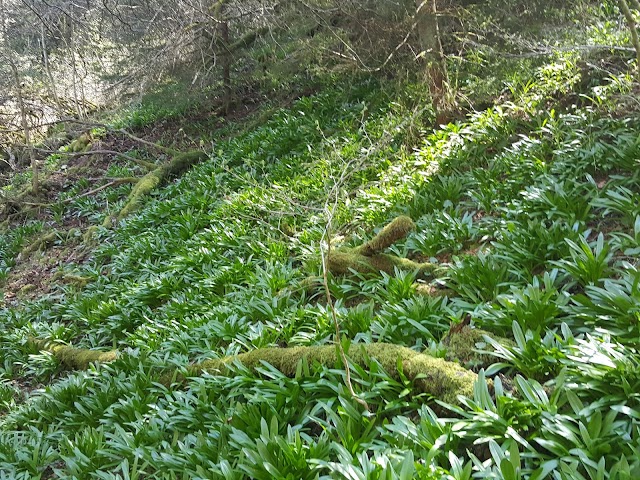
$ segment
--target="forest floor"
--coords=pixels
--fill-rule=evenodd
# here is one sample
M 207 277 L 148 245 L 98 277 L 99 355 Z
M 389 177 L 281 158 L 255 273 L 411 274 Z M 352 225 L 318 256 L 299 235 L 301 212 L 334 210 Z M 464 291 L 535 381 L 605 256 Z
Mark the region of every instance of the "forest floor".
M 45 193 L 23 211 L 10 211 L 0 243 L 4 305 L 0 312 L 0 471 L 12 478 L 222 478 L 468 479 L 473 478 L 623 479 L 640 477 L 640 168 L 640 109 L 637 83 L 622 67 L 604 74 L 573 55 L 560 53 L 505 72 L 511 86 L 495 95 L 494 104 L 447 125 L 434 126 L 431 106 L 420 85 L 361 75 L 282 97 L 278 107 L 250 99 L 223 122 L 206 108 L 170 116 L 144 104 L 123 120 L 82 131 L 43 162 Z M 134 213 L 108 226 L 103 220 L 122 211 L 134 183 L 108 184 L 118 178 L 138 179 L 173 156 L 166 149 L 204 151 L 206 158 L 153 190 Z M 84 135 L 86 152 L 69 157 L 64 154 Z M 14 181 L 16 192 L 29 182 L 26 173 Z

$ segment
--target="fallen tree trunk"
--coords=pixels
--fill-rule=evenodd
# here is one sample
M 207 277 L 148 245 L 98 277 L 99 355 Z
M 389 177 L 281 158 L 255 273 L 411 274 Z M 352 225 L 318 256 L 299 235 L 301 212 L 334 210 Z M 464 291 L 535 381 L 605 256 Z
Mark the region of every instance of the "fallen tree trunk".
M 59 361 L 61 365 L 68 369 L 81 370 L 87 369 L 91 363 L 106 363 L 116 360 L 118 353 L 116 350 L 108 351 L 102 351 L 77 348 L 65 345 L 55 344 L 45 340 L 31 338 L 28 342 L 34 349 L 51 353 Z
M 404 376 L 413 381 L 417 389 L 447 403 L 459 404 L 457 397 L 461 395 L 469 397 L 473 397 L 473 387 L 478 375 L 455 363 L 423 354 L 402 346 L 382 343 L 352 345 L 348 353 L 350 360 L 361 367 L 368 367 L 370 358 L 378 360 L 386 371 L 396 379 L 401 379 L 397 368 L 400 364 Z M 215 360 L 207 360 L 189 368 L 189 373 L 196 375 L 204 371 L 209 373 L 226 374 L 232 373 L 231 366 L 235 361 L 250 369 L 260 367 L 264 361 L 273 366 L 289 378 L 295 376 L 298 363 L 304 358 L 310 363 L 316 362 L 332 367 L 338 363 L 338 355 L 335 345 L 328 346 L 295 347 L 287 348 L 263 348 L 247 353 Z
M 377 343 L 352 345 L 348 353 L 349 359 L 355 364 L 365 368 L 369 366 L 369 359 L 376 359 L 393 378 L 400 380 L 399 365 L 404 376 L 413 381 L 417 389 L 447 403 L 459 404 L 457 397 L 461 395 L 469 397 L 473 396 L 473 387 L 478 375 L 456 363 L 447 361 L 417 352 L 408 348 L 391 344 Z M 322 346 L 279 348 L 262 348 L 243 354 L 205 361 L 188 367 L 187 372 L 189 376 L 197 376 L 205 372 L 221 375 L 234 375 L 234 363 L 240 363 L 249 369 L 255 370 L 265 362 L 271 365 L 290 378 L 295 376 L 299 362 L 304 359 L 310 363 L 317 362 L 328 367 L 334 367 L 340 362 L 335 345 Z M 114 361 L 118 355 L 117 351 L 98 351 L 53 344 L 44 340 L 30 339 L 31 345 L 40 350 L 49 352 L 60 361 L 63 366 L 69 369 L 87 369 L 92 362 L 103 363 Z M 162 383 L 169 384 L 181 376 L 176 370 L 164 373 Z

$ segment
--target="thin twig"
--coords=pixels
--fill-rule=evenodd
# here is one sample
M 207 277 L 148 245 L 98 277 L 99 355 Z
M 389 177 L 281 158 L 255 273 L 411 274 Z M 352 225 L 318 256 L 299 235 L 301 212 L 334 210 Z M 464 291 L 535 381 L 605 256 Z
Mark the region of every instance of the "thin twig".
M 99 192 L 109 187 L 126 183 L 137 183 L 139 179 L 134 178 L 130 177 L 124 177 L 117 179 L 113 180 L 101 186 L 84 193 L 75 197 L 70 198 L 66 199 L 58 203 L 66 204 L 71 203 L 81 198 L 86 197 Z M 50 204 L 50 206 L 54 204 Z
M 331 295 L 328 282 L 328 268 L 327 261 L 331 246 L 330 235 L 330 231 L 333 218 L 333 214 L 337 205 L 339 196 L 337 189 L 333 209 L 328 209 L 328 200 L 326 209 L 327 221 L 320 244 L 322 263 L 322 271 L 323 285 L 329 309 L 335 329 L 335 337 L 334 341 L 338 350 L 345 369 L 345 383 L 351 395 L 357 403 L 361 404 L 367 411 L 371 411 L 366 401 L 358 396 L 353 388 L 349 363 L 341 341 L 341 334 L 339 322 L 334 304 Z M 326 250 L 322 247 L 325 243 L 327 246 Z
M 173 155 L 177 153 L 177 151 L 171 148 L 160 145 L 141 138 L 134 135 L 124 129 L 116 129 L 109 125 L 97 122 L 91 122 L 80 120 L 73 118 L 64 118 L 51 123 L 51 124 L 66 123 L 73 123 L 89 127 L 103 128 L 110 132 L 120 133 L 139 143 L 144 144 L 165 152 Z
M 147 162 L 121 152 L 110 150 L 103 149 L 97 150 L 91 150 L 84 152 L 63 152 L 56 150 L 47 149 L 41 148 L 33 148 L 37 151 L 43 153 L 64 155 L 68 157 L 78 157 L 88 155 L 98 154 L 107 155 L 112 155 L 119 156 L 135 163 L 148 169 L 149 169 L 152 164 L 154 169 L 158 166 L 151 162 Z

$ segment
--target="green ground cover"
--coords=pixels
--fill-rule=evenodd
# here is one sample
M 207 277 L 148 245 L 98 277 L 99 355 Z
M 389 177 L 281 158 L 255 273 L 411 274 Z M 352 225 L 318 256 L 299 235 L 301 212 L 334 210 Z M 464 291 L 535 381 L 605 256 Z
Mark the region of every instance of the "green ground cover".
M 462 479 L 477 478 L 631 479 L 640 477 L 640 273 L 637 261 L 640 250 L 640 120 L 633 110 L 631 78 L 621 75 L 578 88 L 582 74 L 575 59 L 560 58 L 542 66 L 493 107 L 431 132 L 419 129 L 431 114 L 414 87 L 381 80 L 360 80 L 305 97 L 256 128 L 212 143 L 208 160 L 156 193 L 146 206 L 113 229 L 99 228 L 92 258 L 73 272 L 91 280 L 84 288 L 65 286 L 34 302 L 0 310 L 0 467 L 2 478 L 273 479 Z M 321 276 L 320 250 L 330 216 L 334 245 L 359 246 L 398 214 L 412 217 L 417 228 L 390 248 L 389 253 L 437 265 L 434 279 L 418 281 L 417 273 L 331 276 L 327 279 L 348 356 L 362 344 L 390 343 L 447 359 L 449 329 L 467 320 L 497 337 L 482 337 L 475 347 L 490 354 L 494 364 L 483 370 L 471 363 L 463 365 L 479 372 L 473 394 L 448 404 L 424 392 L 395 365 L 392 371 L 374 358 L 359 359 L 350 366 L 353 388 L 368 410 L 351 395 L 345 383 L 345 365 L 301 361 L 290 377 L 266 363 L 251 370 L 237 363 L 231 373 L 188 376 L 188 366 L 262 348 L 333 345 L 335 328 L 322 288 L 309 289 L 309 277 Z M 34 346 L 33 337 L 87 349 L 119 350 L 118 360 L 77 372 L 65 372 L 59 358 Z M 20 232 L 2 238 L 2 268 L 10 269 Z M 175 384 L 167 380 L 167 368 L 175 372 Z

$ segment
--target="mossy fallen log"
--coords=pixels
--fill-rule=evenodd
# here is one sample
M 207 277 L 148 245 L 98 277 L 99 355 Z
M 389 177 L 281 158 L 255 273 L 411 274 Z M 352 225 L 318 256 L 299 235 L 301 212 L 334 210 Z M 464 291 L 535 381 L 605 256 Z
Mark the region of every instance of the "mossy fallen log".
M 37 350 L 51 353 L 65 368 L 75 370 L 84 370 L 88 368 L 91 363 L 106 363 L 116 360 L 118 352 L 116 350 L 108 351 L 102 351 L 78 348 L 59 344 L 55 344 L 45 340 L 37 339 L 29 339 L 29 344 Z
M 336 275 L 346 275 L 353 271 L 364 274 L 384 272 L 390 275 L 394 275 L 396 269 L 412 271 L 417 271 L 417 278 L 424 278 L 428 277 L 433 273 L 435 266 L 430 263 L 418 263 L 406 258 L 400 257 L 394 255 L 381 253 L 369 256 L 359 254 L 356 249 L 340 249 L 329 252 L 327 266 L 330 272 Z
M 393 378 L 400 380 L 398 365 L 401 365 L 403 375 L 413 381 L 416 389 L 448 403 L 458 403 L 457 395 L 472 396 L 474 383 L 478 377 L 475 373 L 457 364 L 417 352 L 408 348 L 391 344 L 378 343 L 352 345 L 348 352 L 348 356 L 353 363 L 365 368 L 369 365 L 369 359 L 376 359 Z M 299 362 L 303 359 L 310 363 L 316 362 L 332 368 L 338 364 L 338 354 L 334 345 L 322 346 L 279 348 L 262 348 L 243 354 L 205 361 L 188 367 L 187 374 L 191 376 L 198 376 L 204 372 L 221 375 L 233 374 L 232 364 L 238 362 L 250 369 L 255 369 L 265 362 L 271 365 L 290 378 L 295 376 Z M 49 352 L 55 356 L 65 368 L 82 370 L 88 368 L 91 363 L 106 363 L 116 360 L 118 351 L 99 351 L 54 344 L 45 340 L 30 339 L 29 343 L 36 349 Z M 164 372 L 161 383 L 169 384 L 181 377 L 176 370 Z
M 207 153 L 198 150 L 177 154 L 172 159 L 149 172 L 136 183 L 129 195 L 127 202 L 117 215 L 116 220 L 121 220 L 140 207 L 144 199 L 148 195 L 168 178 L 178 176 L 188 170 L 191 166 L 200 162 L 207 158 Z M 110 227 L 114 220 L 109 216 L 104 221 L 103 226 Z
M 366 256 L 370 256 L 381 253 L 385 249 L 389 247 L 399 240 L 406 237 L 409 233 L 415 229 L 415 224 L 412 219 L 407 216 L 399 216 L 386 225 L 375 237 L 362 245 L 353 249 L 355 253 Z
M 477 375 L 455 363 L 423 354 L 402 346 L 382 343 L 370 344 L 352 345 L 348 352 L 348 356 L 353 363 L 366 368 L 369 364 L 368 359 L 373 358 L 379 361 L 386 371 L 396 379 L 400 379 L 397 365 L 401 365 L 403 375 L 412 380 L 417 389 L 447 403 L 458 403 L 457 395 L 473 396 L 473 388 Z M 190 367 L 189 374 L 197 375 L 204 371 L 225 375 L 231 371 L 230 365 L 238 361 L 249 369 L 254 369 L 264 362 L 268 363 L 289 377 L 295 376 L 298 364 L 304 358 L 310 363 L 316 362 L 333 367 L 339 362 L 335 345 L 322 346 L 279 348 L 261 348 L 247 353 L 215 360 L 208 360 Z
M 330 251 L 327 260 L 327 266 L 329 271 L 337 275 L 346 275 L 353 271 L 364 274 L 384 272 L 390 275 L 394 275 L 396 269 L 416 271 L 418 278 L 426 278 L 433 274 L 435 266 L 430 263 L 419 263 L 412 260 L 394 255 L 382 253 L 384 249 L 389 247 L 399 240 L 407 236 L 415 227 L 414 223 L 408 216 L 399 216 L 387 225 L 371 240 L 354 248 L 341 248 Z
M 24 247 L 18 256 L 18 258 L 24 258 L 28 256 L 32 253 L 36 251 L 45 249 L 61 238 L 61 233 L 56 230 L 52 230 L 44 233 L 38 237 L 30 241 L 28 245 Z

